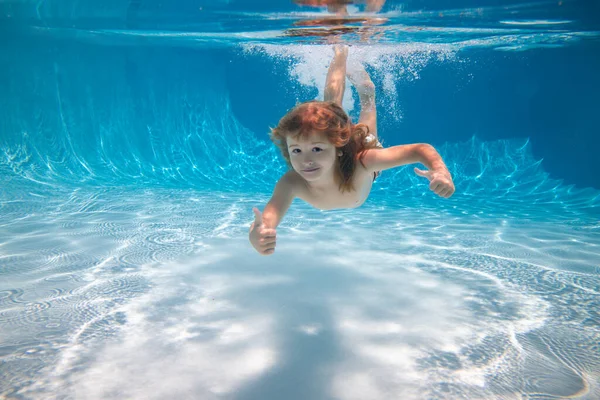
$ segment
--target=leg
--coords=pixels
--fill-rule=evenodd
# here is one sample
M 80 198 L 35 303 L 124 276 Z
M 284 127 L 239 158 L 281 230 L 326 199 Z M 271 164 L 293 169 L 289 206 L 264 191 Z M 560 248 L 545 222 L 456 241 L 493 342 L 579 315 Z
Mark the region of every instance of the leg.
M 377 117 L 375 97 L 375 87 L 368 73 L 361 62 L 353 62 L 348 71 L 348 78 L 359 94 L 361 110 L 358 123 L 367 125 L 369 132 L 369 137 L 367 139 L 375 140 L 376 147 L 383 148 L 377 137 Z M 381 173 L 381 171 L 376 171 L 373 175 L 373 182 Z
M 346 70 L 346 62 L 348 54 L 348 47 L 344 45 L 336 45 L 334 48 L 334 57 L 331 63 L 328 71 L 324 93 L 324 100 L 334 102 L 341 107 L 345 88 Z
M 375 97 L 375 87 L 369 75 L 362 64 L 359 62 L 353 62 L 348 72 L 348 78 L 359 94 L 361 110 L 360 112 L 359 123 L 367 125 L 369 129 L 369 133 L 373 135 L 377 138 L 377 117 Z

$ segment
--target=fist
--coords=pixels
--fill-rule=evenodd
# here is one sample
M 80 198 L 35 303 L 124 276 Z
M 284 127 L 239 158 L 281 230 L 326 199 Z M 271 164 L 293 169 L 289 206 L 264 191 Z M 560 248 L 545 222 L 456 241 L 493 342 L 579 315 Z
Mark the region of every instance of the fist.
M 454 193 L 455 189 L 452 178 L 448 170 L 444 168 L 433 170 L 421 170 L 415 167 L 414 172 L 418 175 L 427 178 L 430 182 L 429 188 L 435 193 L 441 197 L 448 198 Z
M 262 255 L 269 255 L 274 253 L 276 242 L 276 229 L 272 228 L 268 228 L 263 224 L 261 212 L 256 208 L 252 208 L 255 215 L 255 219 L 250 228 L 249 237 L 251 243 L 256 250 Z

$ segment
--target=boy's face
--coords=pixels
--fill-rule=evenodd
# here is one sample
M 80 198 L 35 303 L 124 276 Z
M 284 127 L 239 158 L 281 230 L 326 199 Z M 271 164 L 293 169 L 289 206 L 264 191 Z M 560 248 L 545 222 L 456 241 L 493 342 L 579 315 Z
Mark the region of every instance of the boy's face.
M 296 139 L 291 135 L 287 135 L 287 144 L 291 162 L 293 169 L 303 177 L 306 181 L 316 181 L 326 174 L 330 174 L 336 162 L 336 157 L 337 149 L 330 143 L 325 135 L 317 132 L 312 132 L 309 136 L 307 140 Z

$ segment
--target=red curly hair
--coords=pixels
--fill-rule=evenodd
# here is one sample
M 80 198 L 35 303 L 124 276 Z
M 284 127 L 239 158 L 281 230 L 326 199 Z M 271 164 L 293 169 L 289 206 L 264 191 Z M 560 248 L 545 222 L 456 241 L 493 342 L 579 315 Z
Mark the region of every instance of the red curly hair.
M 352 180 L 356 167 L 357 160 L 364 166 L 361 153 L 367 149 L 374 148 L 378 145 L 376 141 L 366 141 L 370 129 L 364 124 L 353 124 L 347 114 L 340 106 L 333 102 L 318 101 L 314 100 L 299 104 L 288 112 L 279 122 L 277 127 L 271 129 L 270 137 L 273 142 L 280 150 L 290 169 L 291 163 L 287 143 L 287 137 L 291 136 L 296 140 L 307 140 L 312 131 L 324 134 L 332 145 L 342 152 L 341 156 L 337 157 L 335 178 L 339 184 L 339 188 L 342 192 L 355 190 Z

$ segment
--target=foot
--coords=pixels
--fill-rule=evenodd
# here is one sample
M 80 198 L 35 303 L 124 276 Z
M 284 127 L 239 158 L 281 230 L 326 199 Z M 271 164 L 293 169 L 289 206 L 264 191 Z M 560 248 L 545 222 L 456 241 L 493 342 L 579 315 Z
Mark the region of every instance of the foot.
M 338 44 L 333 46 L 334 53 L 335 57 L 341 57 L 339 56 L 346 57 L 347 59 L 349 48 L 347 45 L 342 45 Z

